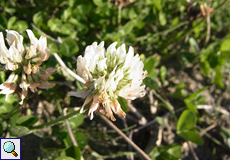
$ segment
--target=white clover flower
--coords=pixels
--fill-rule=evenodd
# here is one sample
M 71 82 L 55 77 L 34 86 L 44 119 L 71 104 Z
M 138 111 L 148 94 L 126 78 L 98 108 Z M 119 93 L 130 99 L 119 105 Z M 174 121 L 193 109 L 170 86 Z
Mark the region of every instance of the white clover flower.
M 37 88 L 45 89 L 53 87 L 56 84 L 52 84 L 46 81 L 50 78 L 48 77 L 55 72 L 57 68 L 52 68 L 44 69 L 39 66 L 45 61 L 49 58 L 49 53 L 50 49 L 47 45 L 47 41 L 45 36 L 41 36 L 39 40 L 36 38 L 31 30 L 27 29 L 27 33 L 30 39 L 31 45 L 25 49 L 23 45 L 23 38 L 18 32 L 11 30 L 6 30 L 7 34 L 6 39 L 9 46 L 9 50 L 5 45 L 4 37 L 1 31 L 0 34 L 0 63 L 5 64 L 5 70 L 11 70 L 12 72 L 7 81 L 0 85 L 1 92 L 0 93 L 8 95 L 17 92 L 18 88 L 22 89 L 21 99 L 23 100 L 19 103 L 22 104 L 24 99 L 27 95 L 29 90 L 33 92 L 37 91 Z
M 101 42 L 98 46 L 95 41 L 92 45 L 86 47 L 84 57 L 79 56 L 77 60 L 77 74 L 81 77 L 86 81 L 85 85 L 87 88 L 81 91 L 75 92 L 68 92 L 72 96 L 81 97 L 86 99 L 81 109 L 81 113 L 84 107 L 87 103 L 91 102 L 90 109 L 89 107 L 88 115 L 90 115 L 90 119 L 93 119 L 93 113 L 98 111 L 104 114 L 112 120 L 114 121 L 116 120 L 113 115 L 113 112 L 124 118 L 126 114 L 121 108 L 120 104 L 117 100 L 118 96 L 128 99 L 133 100 L 139 97 L 143 97 L 145 94 L 145 85 L 141 86 L 143 79 L 147 76 L 147 71 L 143 71 L 144 64 L 140 59 L 138 54 L 134 56 L 134 49 L 130 46 L 127 54 L 126 52 L 125 43 L 116 49 L 117 42 L 112 43 L 105 51 L 104 42 Z

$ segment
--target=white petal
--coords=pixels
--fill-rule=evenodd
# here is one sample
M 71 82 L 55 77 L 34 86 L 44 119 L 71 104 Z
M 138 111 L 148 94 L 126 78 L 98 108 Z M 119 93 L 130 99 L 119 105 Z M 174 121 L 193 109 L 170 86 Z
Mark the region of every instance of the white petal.
M 0 61 L 3 65 L 4 64 L 7 62 L 7 58 L 8 50 L 5 45 L 4 38 L 2 32 L 0 32 Z
M 103 70 L 107 69 L 107 67 L 106 62 L 107 58 L 105 58 L 99 61 L 97 66 L 99 71 L 103 71 Z
M 26 30 L 26 31 L 30 39 L 31 45 L 33 45 L 36 49 L 38 44 L 38 39 L 34 36 L 33 32 L 29 29 Z
M 15 40 L 10 47 L 9 50 L 9 58 L 14 62 L 18 62 L 18 63 L 22 62 L 22 55 L 21 55 L 19 50 L 16 48 L 14 44 L 15 44 Z
M 7 34 L 6 39 L 10 47 L 11 46 L 12 46 L 15 41 L 15 44 L 14 44 L 18 51 L 21 53 L 24 51 L 23 42 L 23 38 L 18 32 L 11 30 L 6 30 Z
M 47 40 L 45 36 L 41 36 L 39 39 L 39 41 L 38 50 L 45 51 L 47 47 Z

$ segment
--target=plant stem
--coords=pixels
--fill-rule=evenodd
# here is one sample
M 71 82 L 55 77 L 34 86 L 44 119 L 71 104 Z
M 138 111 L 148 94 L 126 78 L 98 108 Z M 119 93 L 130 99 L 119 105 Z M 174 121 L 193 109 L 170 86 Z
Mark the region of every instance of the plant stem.
M 142 150 L 130 139 L 118 128 L 109 120 L 103 115 L 100 115 L 101 118 L 111 127 L 115 130 L 116 130 L 116 132 L 122 136 L 128 143 L 132 145 L 133 148 L 137 151 L 147 160 L 151 160 L 151 158 Z
M 30 127 L 31 130 L 36 129 L 43 129 L 41 128 L 52 126 L 56 124 L 64 122 L 66 120 L 76 117 L 81 114 L 79 110 L 78 111 L 74 111 L 69 114 L 65 116 L 62 116 L 52 121 L 39 125 Z
M 165 104 L 167 109 L 172 113 L 174 113 L 174 107 L 168 102 L 160 95 L 154 90 L 151 90 L 155 96 L 159 99 Z
M 85 80 L 76 74 L 71 70 L 69 69 L 58 55 L 59 54 L 55 53 L 53 54 L 56 59 L 63 68 L 72 76 L 77 80 L 82 83 L 85 84 L 86 83 Z

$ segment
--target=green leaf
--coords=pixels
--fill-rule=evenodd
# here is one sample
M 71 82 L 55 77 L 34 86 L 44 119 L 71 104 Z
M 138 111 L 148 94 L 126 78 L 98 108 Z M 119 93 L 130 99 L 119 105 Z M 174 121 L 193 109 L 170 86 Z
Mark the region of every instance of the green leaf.
M 50 20 L 49 18 L 48 24 L 47 24 L 51 31 L 58 32 L 62 31 L 61 30 L 62 23 L 60 19 L 56 18 L 51 18 Z
M 173 144 L 166 146 L 159 146 L 159 147 L 157 146 L 152 149 L 152 150 L 149 154 L 152 158 L 152 160 L 177 160 L 181 158 L 182 154 L 181 150 L 181 146 L 177 144 L 173 143 L 175 144 Z
M 68 23 L 64 23 L 61 27 L 61 33 L 63 34 L 70 35 L 74 33 L 75 31 L 74 26 L 72 24 Z
M 160 11 L 162 8 L 162 4 L 161 0 L 153 0 L 155 1 L 150 0 L 149 2 L 150 2 L 154 5 L 156 9 Z
M 131 21 L 130 21 L 126 23 L 122 29 L 124 33 L 124 35 L 125 35 L 129 34 L 132 30 L 134 26 L 133 22 Z
M 15 22 L 15 23 L 12 28 L 15 28 L 13 29 L 19 31 L 24 32 L 27 28 L 28 30 L 28 26 L 26 21 L 18 20 L 20 21 Z
M 195 129 L 190 129 L 192 130 L 184 131 L 177 133 L 178 135 L 187 140 L 197 144 L 199 145 L 203 145 L 204 143 L 203 139 L 202 139 Z
M 160 71 L 160 75 L 162 82 L 164 82 L 166 77 L 167 72 L 167 68 L 165 66 L 161 66 Z
M 223 78 L 224 80 L 223 75 L 221 71 L 220 67 L 216 67 L 215 70 L 216 73 L 214 78 L 214 82 L 218 87 L 223 88 L 224 88 Z
M 227 144 L 230 149 L 230 138 L 227 139 Z
M 17 137 L 21 137 L 28 134 L 32 133 L 27 127 L 21 126 L 15 126 L 13 127 L 9 126 L 8 129 L 10 133 L 11 136 Z
M 92 7 L 91 3 L 87 3 L 85 4 L 81 4 L 77 6 L 78 11 L 82 14 L 85 15 L 85 14 L 89 14 L 92 9 Z
M 0 113 L 7 113 L 11 111 L 12 109 L 13 111 L 14 106 L 8 103 L 3 103 L 5 104 L 1 104 L 0 109 Z
M 12 14 L 16 12 L 16 10 L 17 9 L 13 8 L 4 7 L 4 11 L 10 14 Z
M 12 115 L 11 116 L 9 120 L 10 127 L 11 126 L 15 126 L 18 120 L 19 114 L 19 110 Z
M 145 85 L 146 85 L 151 89 L 156 90 L 160 87 L 159 86 L 156 80 L 152 79 L 153 78 L 146 77 L 143 81 Z
M 88 141 L 86 137 L 83 133 L 79 132 L 74 132 L 76 133 L 73 133 L 75 139 L 77 143 L 79 148 L 82 150 L 84 150 L 85 147 L 88 143 Z M 68 144 L 67 146 L 72 146 L 73 145 L 71 140 L 68 134 L 66 137 L 66 140 Z
M 58 52 L 58 48 L 57 43 L 56 43 L 53 41 L 49 39 L 47 39 L 47 43 L 50 49 L 50 53 L 53 53 Z
M 157 55 L 154 55 L 149 57 L 145 60 L 144 65 L 144 69 L 142 70 L 147 70 L 148 73 L 151 73 L 155 67 L 157 67 L 159 65 L 161 57 Z
M 70 147 L 61 153 L 61 156 L 66 156 L 74 158 L 76 160 L 80 160 L 81 158 L 81 152 L 80 148 L 75 146 L 72 146 Z
M 158 77 L 158 74 L 156 70 L 152 70 L 152 72 L 148 73 L 146 77 L 152 78 L 153 80 L 157 81 Z
M 195 113 L 189 110 L 185 110 L 181 115 L 177 123 L 177 134 L 183 138 L 187 140 L 195 143 L 201 145 L 204 143 L 202 138 L 200 137 L 195 128 L 196 124 L 196 120 L 197 118 Z
M 204 61 L 200 63 L 200 71 L 202 74 L 203 75 L 207 77 L 210 73 L 211 69 L 209 63 L 206 61 Z
M 31 115 L 26 115 L 28 116 L 23 116 L 21 117 L 17 120 L 17 124 L 21 125 L 19 126 L 24 126 L 29 127 L 36 123 L 38 120 L 39 119 Z
M 176 90 L 175 91 L 172 96 L 179 99 L 183 100 L 187 97 L 188 93 L 187 90 L 184 89 L 185 85 L 185 83 L 183 82 L 181 83 L 176 86 L 175 87 Z
M 230 42 L 230 34 L 228 34 L 225 38 L 225 40 L 221 43 L 220 50 L 222 52 L 226 51 L 230 51 L 230 44 L 229 46 Z
M 182 131 L 192 129 L 195 127 L 196 123 L 196 114 L 193 112 L 189 110 L 185 110 L 181 115 L 177 123 L 177 129 L 178 131 Z
M 75 117 L 70 120 L 69 121 L 70 127 L 73 129 L 77 128 L 77 127 L 83 123 L 85 115 L 84 117 L 84 114 L 80 114 L 79 116 Z M 67 112 L 69 113 L 73 112 L 71 111 L 72 112 Z
M 99 7 L 103 6 L 104 5 L 102 0 L 93 0 L 94 4 Z
M 74 158 L 65 156 L 62 156 L 55 158 L 55 160 L 76 160 Z
M 70 17 L 72 13 L 72 9 L 71 8 L 67 8 L 67 10 L 66 8 L 61 16 L 61 18 L 65 23 L 69 17 Z
M 194 93 L 185 99 L 184 100 L 185 103 L 188 109 L 189 109 L 195 113 L 198 113 L 198 111 L 196 107 L 196 105 L 197 105 L 201 102 L 199 101 L 198 101 L 202 92 L 207 89 L 207 87 L 203 87 L 205 88 L 199 89 L 199 90 L 194 92 Z
M 78 35 L 82 35 L 86 34 L 89 30 L 88 26 L 85 24 L 81 23 L 76 19 L 72 17 L 69 17 L 71 18 L 67 21 L 72 24 L 76 27 L 76 28 Z
M 78 132 L 77 131 L 74 135 L 78 145 L 81 150 L 83 150 L 88 143 L 88 141 L 86 137 L 83 133 Z
M 198 45 L 195 39 L 191 37 L 190 39 L 189 37 L 189 41 L 192 53 L 196 54 L 195 55 L 199 54 L 200 50 Z
M 201 93 L 207 89 L 209 87 L 203 87 L 203 88 L 196 91 L 187 98 L 186 99 L 190 101 L 195 100 L 199 97 Z
M 134 8 L 131 8 L 129 11 L 129 18 L 131 19 L 135 19 L 137 17 L 137 13 L 136 13 Z
M 188 109 L 192 111 L 197 114 L 198 114 L 198 111 L 196 107 L 193 102 L 187 99 L 184 100 L 184 101 Z
M 36 27 L 40 27 L 43 22 L 43 12 L 39 11 L 39 12 L 33 15 L 33 22 Z
M 11 29 L 11 28 L 15 22 L 16 22 L 17 18 L 18 17 L 15 16 L 11 17 L 8 21 L 7 25 L 7 29 Z
M 160 11 L 159 14 L 159 21 L 161 25 L 161 26 L 165 26 L 167 22 L 166 16 L 164 12 L 162 11 Z
M 79 50 L 79 48 L 75 40 L 74 40 L 70 38 L 67 38 L 63 40 L 60 46 L 60 53 L 65 56 L 70 57 L 74 55 L 76 55 Z
M 121 97 L 118 97 L 117 99 L 119 103 L 120 104 L 123 111 L 126 112 L 130 109 L 129 108 L 127 100 Z

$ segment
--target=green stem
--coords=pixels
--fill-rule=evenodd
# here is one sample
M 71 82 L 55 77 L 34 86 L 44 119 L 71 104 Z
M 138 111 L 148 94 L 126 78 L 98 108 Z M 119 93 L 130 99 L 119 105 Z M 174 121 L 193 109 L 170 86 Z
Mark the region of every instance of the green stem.
M 30 127 L 29 129 L 33 130 L 38 129 L 43 129 L 41 128 L 52 126 L 56 124 L 61 123 L 66 120 L 76 117 L 81 114 L 79 110 L 78 111 L 74 111 L 69 114 L 65 116 L 62 116 L 52 121 L 39 125 Z
M 118 11 L 118 24 L 120 27 L 121 19 L 121 10 L 122 8 L 119 4 Z
M 154 90 L 151 90 L 155 96 L 159 99 L 164 103 L 166 108 L 172 113 L 174 113 L 174 107 L 168 102 L 160 95 Z
M 151 33 L 151 35 L 147 35 L 139 37 L 136 38 L 137 41 L 140 41 L 145 40 L 151 37 L 151 38 L 161 35 L 167 34 L 175 30 L 180 27 L 188 24 L 190 22 L 187 21 L 186 21 L 179 23 L 179 24 L 168 29 L 161 32 L 156 33 L 152 35 Z
M 202 133 L 210 139 L 215 143 L 227 151 L 230 152 L 230 149 L 228 147 L 218 140 L 211 135 L 201 128 L 197 126 L 197 127 L 200 131 Z
M 200 22 L 197 23 L 196 26 L 190 28 L 189 30 L 185 31 L 184 32 L 181 36 L 175 39 L 168 41 L 169 42 L 165 44 L 161 47 L 165 48 L 164 47 L 169 45 L 169 44 L 181 41 L 186 35 L 188 35 L 194 31 L 194 29 L 201 25 L 202 23 L 206 21 L 206 20 L 204 17 L 201 21 L 200 19 Z M 228 0 L 223 1 L 219 6 L 217 6 L 214 10 L 216 11 L 217 10 L 225 4 Z

